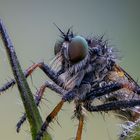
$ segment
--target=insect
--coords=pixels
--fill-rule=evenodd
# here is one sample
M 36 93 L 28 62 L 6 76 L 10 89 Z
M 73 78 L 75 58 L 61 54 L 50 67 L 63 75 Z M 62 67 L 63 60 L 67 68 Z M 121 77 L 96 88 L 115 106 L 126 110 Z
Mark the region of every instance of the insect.
M 65 102 L 69 102 L 74 101 L 75 107 L 74 116 L 79 122 L 75 140 L 82 140 L 82 131 L 85 117 L 83 112 L 86 110 L 90 112 L 101 112 L 116 111 L 124 115 L 131 121 L 135 121 L 139 118 L 140 104 L 140 98 L 139 96 L 140 92 L 140 88 L 136 81 L 132 79 L 130 75 L 117 64 L 117 58 L 114 51 L 112 47 L 109 46 L 107 41 L 102 38 L 104 37 L 95 37 L 87 38 L 74 34 L 71 28 L 65 33 L 56 25 L 61 34 L 61 40 L 55 44 L 54 50 L 55 56 L 50 65 L 48 65 L 43 62 L 36 63 L 29 67 L 24 73 L 26 78 L 31 75 L 33 71 L 37 68 L 39 68 L 49 77 L 51 81 L 46 81 L 40 88 L 37 93 L 35 97 L 36 104 L 39 105 L 43 95 L 46 88 L 48 88 L 54 91 L 61 96 L 61 100 L 52 111 L 46 118 L 35 140 L 40 140 L 47 129 L 49 125 L 52 121 L 57 115 L 63 106 Z M 17 83 L 13 78 L 12 80 L 5 84 L 0 89 L 1 93 Z M 26 113 L 21 118 L 21 119 L 17 124 L 17 132 L 19 132 L 22 125 L 26 119 Z M 97 105 L 95 104 L 95 100 L 101 101 L 101 104 Z

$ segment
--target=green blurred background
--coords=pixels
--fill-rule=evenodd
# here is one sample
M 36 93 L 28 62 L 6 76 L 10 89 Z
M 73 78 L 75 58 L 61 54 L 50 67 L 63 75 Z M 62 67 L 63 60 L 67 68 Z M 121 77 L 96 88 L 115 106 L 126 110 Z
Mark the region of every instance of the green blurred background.
M 54 21 L 62 30 L 66 31 L 72 24 L 74 32 L 86 36 L 105 34 L 105 38 L 109 40 L 110 44 L 117 48 L 120 52 L 122 59 L 119 63 L 131 76 L 137 80 L 140 76 L 140 1 L 138 0 L 0 0 L 0 17 L 4 22 L 13 41 L 19 59 L 24 70 L 34 62 L 45 61 L 47 64 L 53 57 L 53 48 L 55 41 L 59 39 L 59 32 L 53 24 Z M 31 140 L 29 129 L 27 121 L 19 134 L 16 133 L 15 128 L 17 122 L 24 111 L 16 86 L 12 89 L 8 90 L 5 94 L 0 96 L 0 140 Z M 119 124 L 122 122 L 114 117 L 113 112 L 106 115 L 98 113 L 91 114 L 87 112 L 87 115 L 82 140 L 117 140 L 117 135 L 120 130 Z M 71 120 L 74 108 L 73 104 L 66 104 L 58 117 L 58 120 L 61 126 L 58 125 L 56 121 L 52 124 L 49 130 L 54 140 L 69 140 L 74 138 L 78 122 L 75 120 Z M 11 71 L 3 46 L 2 41 L 0 43 L 0 85 L 2 85 L 9 79 L 13 77 Z M 44 119 L 49 112 L 50 112 L 60 99 L 57 95 L 49 90 L 47 89 L 45 98 L 48 99 L 42 102 L 40 111 Z M 46 76 L 39 69 L 32 75 L 33 83 L 30 78 L 28 80 L 32 90 L 35 94 L 37 88 L 46 80 Z

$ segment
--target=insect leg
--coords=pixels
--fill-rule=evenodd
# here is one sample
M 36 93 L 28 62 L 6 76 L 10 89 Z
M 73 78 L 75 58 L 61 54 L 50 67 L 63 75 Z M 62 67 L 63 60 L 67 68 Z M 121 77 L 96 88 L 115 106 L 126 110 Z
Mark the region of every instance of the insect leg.
M 56 84 L 52 82 L 48 81 L 46 81 L 40 88 L 37 93 L 35 97 L 35 101 L 37 106 L 39 106 L 39 104 L 41 100 L 46 88 L 48 88 L 54 91 L 60 95 L 62 96 L 68 91 L 66 91 L 60 87 Z M 16 126 L 16 131 L 19 132 L 22 125 L 26 120 L 26 116 L 27 118 L 26 113 L 24 113 L 20 120 L 18 122 Z
M 110 84 L 103 87 L 100 87 L 93 90 L 89 93 L 87 93 L 86 98 L 83 100 L 92 100 L 98 97 L 100 97 L 111 93 L 121 89 L 124 88 L 128 89 L 138 94 L 140 94 L 140 88 L 139 87 L 135 87 L 131 86 L 131 83 L 119 83 L 115 82 L 115 83 Z
M 37 63 L 30 66 L 24 73 L 24 75 L 26 78 L 33 73 L 33 72 L 36 68 L 40 68 L 50 79 L 56 83 L 61 82 L 60 79 L 58 81 L 58 77 L 56 73 L 46 64 L 43 63 L 45 62 L 39 62 L 41 63 Z M 6 90 L 12 86 L 14 86 L 16 82 L 15 79 L 12 79 L 12 80 L 3 85 L 0 89 L 0 93 Z
M 36 138 L 36 140 L 41 140 L 42 137 L 49 125 L 57 115 L 61 109 L 65 101 L 63 100 L 61 100 L 53 110 L 47 117 L 40 130 Z
M 64 102 L 69 101 L 69 102 L 75 98 L 73 97 L 76 97 L 75 91 L 67 91 L 69 92 L 65 93 L 65 95 L 63 95 L 62 99 L 53 110 L 47 117 L 41 128 L 41 129 L 36 138 L 36 140 L 41 140 L 42 137 L 44 133 L 49 125 L 49 123 L 51 123 L 53 119 L 57 116 L 58 113 L 61 109 L 64 103 Z
M 117 110 L 129 108 L 137 106 L 140 106 L 140 100 L 123 100 L 119 101 L 116 101 L 100 105 L 94 106 L 93 106 L 90 104 L 85 103 L 84 107 L 89 111 L 92 112 L 106 111 Z
M 84 116 L 82 112 L 82 107 L 81 103 L 77 102 L 76 103 L 76 108 L 74 116 L 78 119 L 79 122 L 77 131 L 76 135 L 76 139 L 74 140 L 81 140 L 83 127 L 84 121 Z
M 76 136 L 76 140 L 81 140 L 82 133 L 83 127 L 84 118 L 85 117 L 81 116 L 80 115 L 78 128 Z
M 61 97 L 65 95 L 67 92 L 66 90 L 65 90 L 61 87 L 53 82 L 47 81 L 40 87 L 40 88 L 36 95 L 36 100 L 37 106 L 39 104 L 42 97 L 46 88 L 48 88 L 52 90 L 53 91 L 55 91 L 55 93 L 59 94 Z

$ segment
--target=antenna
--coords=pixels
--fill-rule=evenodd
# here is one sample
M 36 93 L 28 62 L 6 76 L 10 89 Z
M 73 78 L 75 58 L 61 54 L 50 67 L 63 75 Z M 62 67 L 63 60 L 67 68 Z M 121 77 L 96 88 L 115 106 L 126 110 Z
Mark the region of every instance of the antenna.
M 64 32 L 54 23 L 53 23 L 56 27 L 61 33 L 64 37 L 66 36 Z

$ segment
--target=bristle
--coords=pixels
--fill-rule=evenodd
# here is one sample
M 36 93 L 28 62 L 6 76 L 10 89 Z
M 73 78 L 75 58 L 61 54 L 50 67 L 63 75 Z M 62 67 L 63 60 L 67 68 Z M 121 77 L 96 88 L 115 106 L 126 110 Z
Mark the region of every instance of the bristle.
M 13 86 L 16 82 L 13 78 L 12 80 L 3 85 L 0 89 L 0 94 L 8 89 Z

